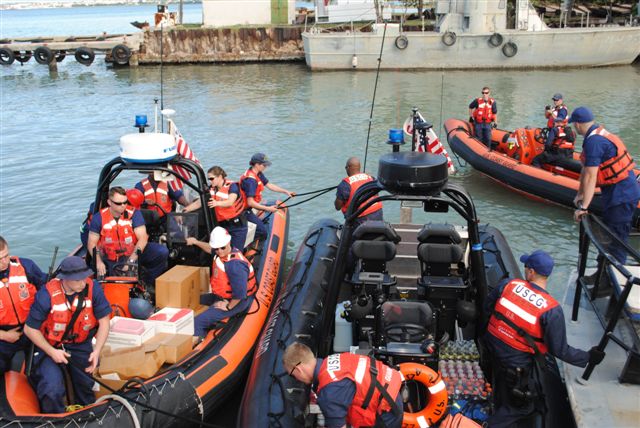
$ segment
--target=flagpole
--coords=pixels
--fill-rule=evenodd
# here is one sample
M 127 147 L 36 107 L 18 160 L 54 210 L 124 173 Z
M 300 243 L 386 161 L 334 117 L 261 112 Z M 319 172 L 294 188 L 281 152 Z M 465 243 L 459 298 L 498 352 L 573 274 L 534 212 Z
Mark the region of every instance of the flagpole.
M 160 98 L 160 105 L 161 111 L 164 110 L 163 84 L 163 29 L 164 23 L 162 20 L 160 23 L 161 36 L 160 45 L 160 89 L 161 93 Z M 164 132 L 164 119 L 161 124 L 161 131 Z

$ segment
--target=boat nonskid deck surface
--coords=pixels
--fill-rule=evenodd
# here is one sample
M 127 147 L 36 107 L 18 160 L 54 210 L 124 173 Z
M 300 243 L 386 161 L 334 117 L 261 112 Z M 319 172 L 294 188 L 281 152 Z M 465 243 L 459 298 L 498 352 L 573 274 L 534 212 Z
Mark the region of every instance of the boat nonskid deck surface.
M 587 382 L 577 380 L 582 377 L 585 369 L 567 364 L 562 364 L 561 371 L 564 376 L 572 410 L 578 427 L 637 427 L 640 420 L 640 385 L 619 383 L 618 377 L 627 360 L 627 352 L 619 346 L 610 342 L 605 350 L 606 356 L 602 363 L 598 365 Z M 579 317 L 576 322 L 571 320 L 572 308 L 577 272 L 569 280 L 563 306 L 567 329 L 567 340 L 572 346 L 582 349 L 588 349 L 598 343 L 603 333 L 603 328 L 591 305 L 583 294 L 581 299 Z M 614 331 L 615 335 L 619 337 L 626 343 L 633 343 L 630 323 L 621 320 Z M 599 299 L 596 305 L 603 314 L 606 310 L 608 299 Z

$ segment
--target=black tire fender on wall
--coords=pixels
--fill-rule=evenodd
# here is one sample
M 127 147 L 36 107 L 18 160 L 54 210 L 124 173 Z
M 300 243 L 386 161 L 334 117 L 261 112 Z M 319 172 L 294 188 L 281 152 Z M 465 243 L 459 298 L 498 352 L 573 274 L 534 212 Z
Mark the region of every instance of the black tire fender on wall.
M 95 54 L 92 48 L 85 47 L 81 47 L 76 50 L 74 56 L 77 61 L 82 64 L 88 66 L 93 62 L 95 58 Z
M 447 46 L 452 46 L 456 43 L 457 37 L 455 32 L 448 31 L 443 34 L 442 39 L 443 44 Z
M 498 33 L 494 33 L 489 37 L 488 41 L 489 45 L 494 47 L 498 47 L 503 43 L 504 39 L 502 35 Z
M 119 65 L 125 65 L 128 63 L 132 53 L 130 48 L 122 44 L 114 46 L 111 52 L 113 62 Z
M 512 42 L 508 42 L 502 47 L 502 51 L 505 56 L 510 58 L 516 55 L 518 51 L 518 48 L 516 44 Z
M 395 45 L 398 49 L 403 50 L 407 48 L 408 44 L 408 38 L 404 35 L 399 35 L 395 40 Z
M 15 60 L 14 52 L 7 48 L 0 48 L 0 65 L 11 65 Z
M 54 60 L 55 56 L 53 51 L 49 48 L 45 46 L 41 46 L 36 48 L 33 55 L 37 63 L 43 65 L 48 65 Z

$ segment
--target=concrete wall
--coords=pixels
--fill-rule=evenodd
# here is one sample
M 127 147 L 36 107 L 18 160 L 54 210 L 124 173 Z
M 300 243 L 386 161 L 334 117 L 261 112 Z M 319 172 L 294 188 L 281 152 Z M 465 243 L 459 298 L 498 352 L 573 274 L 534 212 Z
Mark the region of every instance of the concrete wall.
M 302 28 L 296 27 L 271 27 L 267 28 L 226 28 L 170 29 L 162 32 L 163 63 L 179 63 L 269 61 L 304 60 L 303 46 L 301 36 Z M 161 31 L 145 31 L 144 40 L 140 49 L 139 64 L 159 63 L 161 48 Z
M 277 23 L 272 15 L 272 0 L 202 0 L 203 20 L 203 25 L 217 27 L 222 26 L 245 25 L 260 25 Z M 295 0 L 278 0 L 281 2 L 286 2 L 288 16 L 286 22 L 281 23 L 292 23 L 295 19 Z

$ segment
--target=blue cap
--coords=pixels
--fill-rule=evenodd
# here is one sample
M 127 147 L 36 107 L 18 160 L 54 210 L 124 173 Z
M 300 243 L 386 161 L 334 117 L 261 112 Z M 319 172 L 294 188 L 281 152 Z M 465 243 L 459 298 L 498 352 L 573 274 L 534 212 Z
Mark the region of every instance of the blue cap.
M 585 123 L 590 122 L 594 120 L 594 116 L 591 110 L 587 107 L 579 107 L 574 110 L 569 119 L 568 123 Z
M 83 280 L 89 276 L 93 274 L 93 271 L 87 267 L 85 260 L 83 258 L 76 256 L 69 256 L 64 259 L 60 265 L 59 271 L 57 278 L 61 279 L 70 280 Z
M 547 253 L 541 250 L 537 250 L 530 254 L 524 254 L 520 257 L 520 261 L 527 267 L 532 269 L 540 275 L 545 276 L 549 276 L 552 272 L 554 265 L 554 261 L 552 257 Z
M 268 159 L 266 155 L 262 153 L 256 153 L 251 157 L 250 164 L 250 165 L 259 164 L 263 164 L 269 167 L 272 163 Z
M 555 93 L 552 98 L 553 101 L 555 101 L 563 99 L 563 97 L 561 93 Z

